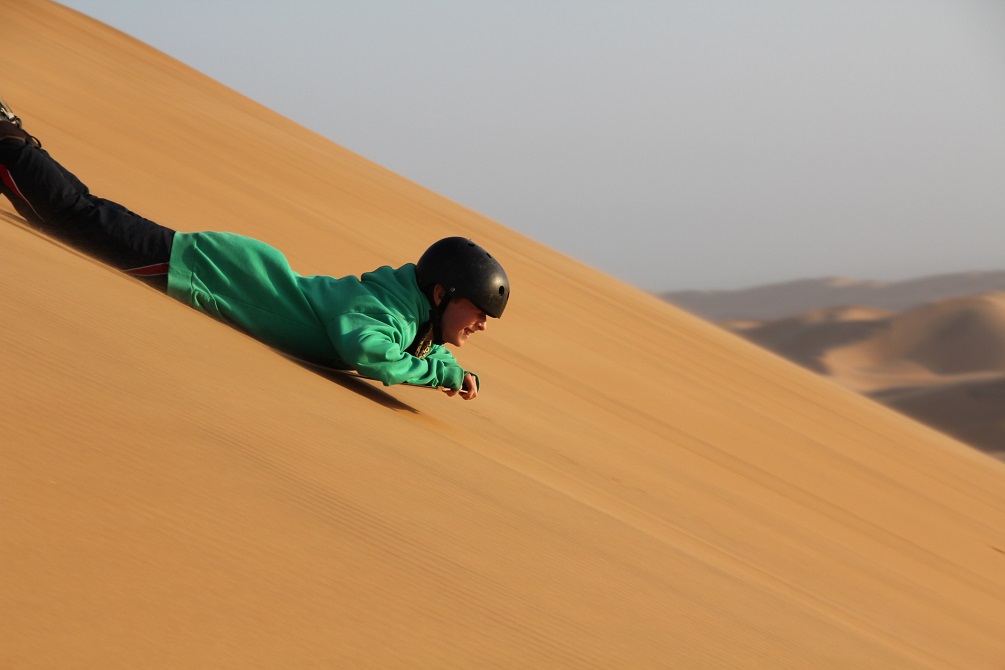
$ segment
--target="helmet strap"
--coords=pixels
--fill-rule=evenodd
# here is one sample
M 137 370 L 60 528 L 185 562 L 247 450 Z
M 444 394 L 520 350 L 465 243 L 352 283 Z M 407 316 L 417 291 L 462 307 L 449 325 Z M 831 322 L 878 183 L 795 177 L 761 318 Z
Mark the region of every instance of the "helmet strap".
M 452 297 L 450 293 L 445 293 L 439 305 L 434 306 L 432 323 L 433 327 L 433 338 L 435 344 L 443 344 L 442 318 Z
M 442 335 L 442 319 L 446 309 L 452 297 L 451 293 L 445 290 L 439 304 L 436 303 L 435 296 L 435 285 L 428 287 L 426 292 L 426 296 L 430 304 L 431 309 L 430 316 L 430 323 L 432 331 L 432 340 L 434 344 L 441 345 L 444 343 Z

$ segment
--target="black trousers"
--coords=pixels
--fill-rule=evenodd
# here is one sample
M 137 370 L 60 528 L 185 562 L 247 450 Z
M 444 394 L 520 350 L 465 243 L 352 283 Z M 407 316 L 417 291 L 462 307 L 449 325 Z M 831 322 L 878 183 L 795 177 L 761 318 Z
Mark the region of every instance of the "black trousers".
M 12 203 L 17 212 L 39 230 L 153 286 L 166 291 L 168 264 L 175 231 L 147 219 L 114 202 L 92 195 L 87 186 L 29 139 L 20 139 L 12 124 L 0 122 L 6 132 L 0 135 L 0 190 Z

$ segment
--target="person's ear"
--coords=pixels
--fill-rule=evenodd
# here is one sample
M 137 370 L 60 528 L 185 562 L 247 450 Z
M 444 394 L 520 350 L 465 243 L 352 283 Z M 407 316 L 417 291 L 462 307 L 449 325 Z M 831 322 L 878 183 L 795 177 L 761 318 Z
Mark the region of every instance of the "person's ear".
M 435 306 L 439 306 L 443 299 L 446 293 L 446 289 L 440 284 L 436 284 L 433 289 L 432 295 Z

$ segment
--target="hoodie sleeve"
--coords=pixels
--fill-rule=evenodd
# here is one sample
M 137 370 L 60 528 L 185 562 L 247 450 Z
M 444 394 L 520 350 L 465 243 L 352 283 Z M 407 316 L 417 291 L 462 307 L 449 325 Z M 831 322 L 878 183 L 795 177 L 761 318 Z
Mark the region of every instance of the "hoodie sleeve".
M 439 360 L 448 364 L 459 365 L 451 352 L 444 345 L 434 345 L 426 357 L 426 360 L 434 361 Z M 475 379 L 477 389 L 480 389 L 480 380 L 477 374 L 471 371 L 462 369 L 462 373 L 461 378 L 463 383 L 463 378 L 464 374 L 471 374 Z M 460 389 L 460 385 L 456 388 Z
M 386 386 L 403 383 L 460 389 L 463 383 L 464 371 L 449 352 L 444 347 L 433 347 L 442 350 L 433 355 L 420 359 L 405 352 L 405 330 L 394 316 L 387 314 L 369 314 L 354 312 L 337 316 L 327 324 L 327 329 L 334 347 L 343 361 L 362 375 L 379 380 Z

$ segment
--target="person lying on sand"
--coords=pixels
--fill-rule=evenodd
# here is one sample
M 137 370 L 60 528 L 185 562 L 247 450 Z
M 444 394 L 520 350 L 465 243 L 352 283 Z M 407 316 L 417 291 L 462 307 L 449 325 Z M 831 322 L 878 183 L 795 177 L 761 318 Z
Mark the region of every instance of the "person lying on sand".
M 472 335 L 486 328 L 488 317 L 500 318 L 511 294 L 508 278 L 500 263 L 476 243 L 461 237 L 449 237 L 433 243 L 416 262 L 393 268 L 387 265 L 357 277 L 301 276 L 292 270 L 282 252 L 256 239 L 224 232 L 178 232 L 137 215 L 117 203 L 94 196 L 83 183 L 45 152 L 0 98 L 0 190 L 27 221 L 41 231 L 163 291 L 174 298 L 220 320 L 289 355 L 313 363 L 355 371 L 389 385 L 401 383 L 443 387 L 450 396 L 477 397 L 478 377 L 461 367 L 445 345 L 462 346 Z

